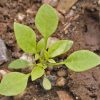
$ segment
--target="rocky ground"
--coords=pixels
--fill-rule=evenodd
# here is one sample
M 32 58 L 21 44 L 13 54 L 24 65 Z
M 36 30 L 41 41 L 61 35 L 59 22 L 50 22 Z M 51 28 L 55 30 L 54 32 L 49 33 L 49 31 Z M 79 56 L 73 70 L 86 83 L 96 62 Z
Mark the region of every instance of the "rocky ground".
M 13 25 L 14 21 L 16 21 L 27 25 L 33 28 L 37 34 L 37 39 L 41 39 L 41 36 L 37 30 L 34 23 L 34 19 L 38 9 L 41 5 L 43 3 L 48 3 L 54 7 L 56 9 L 57 9 L 60 20 L 59 25 L 57 30 L 53 36 L 54 37 L 61 39 L 70 39 L 74 41 L 74 44 L 71 50 L 66 54 L 61 56 L 62 57 L 56 58 L 59 60 L 63 59 L 68 56 L 68 55 L 74 51 L 82 49 L 87 49 L 92 51 L 98 54 L 99 56 L 100 52 L 100 0 L 23 0 L 0 0 L 0 73 L 4 73 L 8 71 L 7 67 L 9 62 L 13 59 L 15 59 L 21 57 L 23 53 L 17 45 L 16 42 L 14 35 L 13 29 Z M 69 70 L 64 66 L 58 66 L 58 68 L 52 69 L 47 71 L 48 75 L 48 77 L 52 82 L 53 86 L 52 90 L 48 91 L 46 91 L 42 88 L 40 84 L 40 80 L 35 81 L 37 82 L 32 82 L 30 81 L 26 90 L 23 94 L 13 97 L 8 97 L 0 96 L 0 100 L 100 100 L 100 68 L 99 66 L 95 68 L 85 72 L 80 73 L 76 73 Z

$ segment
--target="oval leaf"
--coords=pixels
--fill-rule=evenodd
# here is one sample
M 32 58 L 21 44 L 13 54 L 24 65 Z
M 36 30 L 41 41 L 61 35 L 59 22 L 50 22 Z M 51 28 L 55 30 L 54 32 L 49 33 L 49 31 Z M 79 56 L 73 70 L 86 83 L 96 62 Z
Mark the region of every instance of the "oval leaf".
M 29 67 L 29 62 L 26 61 L 21 59 L 16 59 L 18 60 L 12 61 L 13 62 L 9 64 L 8 68 L 15 69 L 19 69 Z
M 41 52 L 45 47 L 45 42 L 43 37 L 37 44 L 37 52 Z M 58 39 L 54 37 L 49 37 L 47 43 L 46 49 L 51 47 L 54 43 L 58 41 Z
M 36 36 L 34 31 L 29 27 L 25 25 L 20 24 L 15 22 L 14 25 L 14 30 L 17 42 L 19 46 L 24 52 L 28 53 L 32 53 L 32 54 L 36 52 Z
M 65 65 L 70 69 L 77 72 L 85 71 L 90 69 L 100 64 L 100 57 L 94 53 L 90 51 L 86 50 L 81 50 L 77 51 L 71 54 L 67 59 L 66 61 L 65 59 Z
M 39 54 L 35 54 L 35 61 L 39 59 L 40 57 L 40 55 Z
M 31 73 L 31 77 L 32 81 L 33 81 L 41 77 L 44 73 L 44 68 L 43 70 L 42 65 L 37 65 L 39 66 L 34 67 Z
M 49 5 L 47 4 L 43 4 L 38 11 L 38 12 L 35 19 L 35 23 L 37 28 L 44 37 L 47 38 L 54 33 L 58 25 L 58 16 L 56 10 Z
M 55 63 L 57 62 L 53 59 L 48 59 L 48 62 L 51 63 Z
M 0 84 L 0 94 L 3 95 L 8 96 L 12 96 L 17 95 L 24 91 L 27 85 L 27 83 L 29 75 L 24 74 L 17 72 L 12 72 L 7 74 L 6 74 L 2 80 Z
M 51 87 L 51 83 L 49 79 L 45 77 L 44 76 L 43 82 L 43 86 L 45 90 L 50 90 L 52 86 Z
M 67 40 L 59 40 L 53 44 L 49 49 L 48 51 L 49 55 L 51 58 L 54 57 L 55 57 L 66 52 L 72 47 L 73 41 Z
M 41 52 L 45 47 L 45 43 L 43 37 L 37 44 L 37 52 Z
M 50 48 L 53 44 L 59 40 L 58 38 L 54 37 L 49 37 L 47 43 L 47 48 Z

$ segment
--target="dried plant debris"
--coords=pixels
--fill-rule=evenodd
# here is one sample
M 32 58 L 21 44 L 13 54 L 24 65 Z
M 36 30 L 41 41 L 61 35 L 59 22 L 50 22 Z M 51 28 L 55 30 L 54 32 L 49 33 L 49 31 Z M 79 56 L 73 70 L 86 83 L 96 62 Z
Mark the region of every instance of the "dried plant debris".
M 69 11 L 69 9 L 79 0 L 60 0 L 57 8 L 58 10 L 59 11 L 64 14 L 68 11 Z

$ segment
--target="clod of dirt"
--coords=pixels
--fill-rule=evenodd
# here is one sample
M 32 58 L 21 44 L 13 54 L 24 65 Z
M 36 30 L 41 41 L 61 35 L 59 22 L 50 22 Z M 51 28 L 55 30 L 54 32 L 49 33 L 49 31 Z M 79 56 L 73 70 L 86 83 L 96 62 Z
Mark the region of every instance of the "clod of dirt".
M 17 98 L 15 97 L 12 99 L 10 100 L 59 100 L 58 96 L 57 95 L 55 90 L 47 91 L 45 91 L 42 87 L 41 89 L 40 85 L 34 84 L 34 82 L 30 84 L 29 84 L 25 92 L 22 96 L 19 97 L 21 98 Z
M 0 39 L 0 64 L 1 64 L 8 61 L 7 53 L 7 49 L 5 45 L 3 40 Z
M 72 25 L 69 26 L 72 26 L 77 25 L 74 27 L 76 27 L 75 31 L 70 32 L 72 33 L 70 34 L 66 34 L 67 37 L 71 38 L 74 42 L 73 48 L 71 50 L 73 51 L 71 52 L 82 49 L 87 49 L 93 51 L 100 51 L 100 38 L 99 40 L 100 36 L 100 30 L 99 15 L 99 9 L 98 9 L 95 7 L 91 5 L 90 7 L 89 4 L 87 8 L 87 6 L 84 6 L 83 9 L 84 13 L 80 14 L 77 20 L 77 24 L 76 22 L 74 23 L 73 21 Z M 70 28 L 73 30 L 72 27 Z
M 0 97 L 0 100 L 12 100 L 12 98 L 10 97 Z
M 1 0 L 0 3 L 0 5 L 4 5 L 7 1 L 8 0 Z
M 0 23 L 0 36 L 3 32 L 7 32 L 4 30 L 7 28 L 5 24 L 4 23 Z M 0 18 L 1 18 L 1 17 L 0 16 Z
M 70 77 L 70 81 L 69 81 L 68 85 L 72 93 L 76 96 L 80 98 L 80 99 L 77 100 L 100 100 L 100 76 L 99 78 L 100 74 L 100 68 L 98 67 L 97 68 L 81 73 L 71 73 Z
M 67 92 L 63 91 L 57 91 L 57 93 L 59 97 L 60 100 L 73 100 L 73 99 Z
M 86 44 L 88 47 L 92 47 L 90 48 L 92 51 L 96 51 L 100 50 L 100 31 L 99 16 L 99 10 L 98 10 L 94 8 L 91 9 L 93 10 L 92 12 L 90 8 L 86 8 L 84 14 L 85 27 L 86 29 L 84 33 L 85 40 L 86 42 Z
M 25 95 L 26 91 L 24 91 L 24 92 L 18 95 L 13 97 L 14 100 L 21 100 L 24 95 Z

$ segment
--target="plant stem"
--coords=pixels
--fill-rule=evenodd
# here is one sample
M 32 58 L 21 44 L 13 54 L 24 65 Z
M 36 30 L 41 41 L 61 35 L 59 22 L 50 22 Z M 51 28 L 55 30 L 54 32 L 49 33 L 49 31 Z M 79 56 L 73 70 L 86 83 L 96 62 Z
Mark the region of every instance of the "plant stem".
M 32 64 L 33 67 L 37 65 L 38 64 Z
M 48 38 L 43 39 L 45 40 L 45 50 L 46 50 Z

